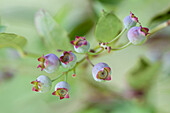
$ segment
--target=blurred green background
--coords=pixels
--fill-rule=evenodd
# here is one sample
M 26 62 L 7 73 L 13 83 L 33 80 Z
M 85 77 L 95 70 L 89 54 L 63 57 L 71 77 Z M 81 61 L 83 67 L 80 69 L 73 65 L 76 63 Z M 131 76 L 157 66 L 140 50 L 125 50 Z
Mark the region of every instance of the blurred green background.
M 95 64 L 102 62 L 106 62 L 112 69 L 112 80 L 108 82 L 104 82 L 100 83 L 93 80 L 91 72 L 92 68 L 87 62 L 83 62 L 77 69 L 77 76 L 73 79 L 71 71 L 69 74 L 68 81 L 72 88 L 70 98 L 61 100 L 51 94 L 54 90 L 54 87 L 56 83 L 64 79 L 64 77 L 54 82 L 51 91 L 45 94 L 36 93 L 32 91 L 32 86 L 30 82 L 36 79 L 38 76 L 43 74 L 48 76 L 52 79 L 62 72 L 62 68 L 57 72 L 50 74 L 40 71 L 37 67 L 38 64 L 37 57 L 26 57 L 22 58 L 15 49 L 9 48 L 0 48 L 0 113 L 60 113 L 58 112 L 67 113 L 170 113 L 170 31 L 170 27 L 167 27 L 150 36 L 146 44 L 139 46 L 131 46 L 123 50 L 109 53 L 105 52 L 91 61 Z M 1 25 L 5 26 L 5 33 L 14 33 L 24 37 L 27 39 L 27 43 L 23 51 L 34 53 L 40 55 L 53 52 L 54 54 L 61 55 L 55 50 L 59 49 L 72 50 L 73 48 L 67 43 L 74 39 L 75 35 L 84 36 L 91 43 L 91 48 L 95 47 L 98 43 L 94 35 L 96 23 L 101 15 L 103 9 L 106 11 L 111 11 L 122 21 L 129 13 L 131 11 L 138 17 L 143 26 L 149 27 L 151 29 L 163 22 L 167 21 L 170 17 L 170 0 L 27 0 L 0 0 L 0 15 Z M 57 41 L 63 38 L 66 38 L 61 41 L 65 46 L 56 43 L 54 47 L 52 46 L 46 45 L 45 39 L 37 32 L 34 19 L 36 14 L 35 13 L 41 9 L 47 10 L 58 24 L 61 31 L 55 31 L 61 34 L 57 37 Z M 124 44 L 127 40 L 126 34 L 117 42 L 120 44 Z M 82 55 L 79 55 L 77 59 L 81 59 Z

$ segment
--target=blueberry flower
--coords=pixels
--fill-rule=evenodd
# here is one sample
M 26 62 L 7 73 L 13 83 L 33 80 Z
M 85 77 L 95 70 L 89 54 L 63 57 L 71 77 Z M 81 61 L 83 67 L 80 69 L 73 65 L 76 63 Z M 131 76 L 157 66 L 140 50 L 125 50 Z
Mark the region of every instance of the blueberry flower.
M 41 68 L 41 71 L 45 70 L 47 73 L 51 73 L 58 69 L 58 68 L 60 64 L 58 57 L 54 54 L 48 54 L 44 56 L 44 54 L 42 57 L 38 58 L 38 60 L 40 63 L 37 68 Z
M 124 22 L 123 20 L 125 28 L 129 29 L 130 28 L 136 25 L 136 23 L 139 23 L 138 18 L 131 12 L 130 11 L 130 15 L 124 18 Z
M 55 91 L 51 94 L 59 97 L 60 97 L 60 100 L 65 98 L 69 98 L 69 93 L 68 93 L 71 89 L 70 85 L 66 82 L 64 81 L 60 81 L 62 82 L 57 83 L 55 87 Z
M 139 45 L 144 43 L 146 41 L 147 37 L 146 37 L 149 33 L 148 34 L 149 30 L 150 29 L 141 26 L 139 27 L 133 27 L 128 31 L 127 35 L 130 42 L 135 45 Z
M 71 68 L 75 66 L 77 59 L 76 55 L 70 51 L 64 51 L 62 55 L 60 56 L 60 60 L 63 67 L 66 68 Z
M 106 45 L 109 43 L 99 43 L 100 47 L 108 51 L 109 54 L 111 51 L 111 46 Z
M 36 80 L 31 82 L 31 84 L 33 84 L 32 92 L 33 91 L 34 91 L 42 93 L 48 92 L 51 88 L 52 84 L 52 82 L 50 78 L 44 75 L 40 75 Z
M 76 36 L 75 40 L 71 41 L 71 44 L 74 45 L 74 48 L 77 53 L 87 53 L 90 47 L 89 41 L 88 43 L 87 40 L 86 41 L 85 37 L 82 37 Z
M 103 81 L 107 80 L 107 81 L 111 80 L 111 68 L 105 63 L 99 63 L 97 64 L 93 67 L 92 72 L 93 77 L 95 80 L 100 82 Z

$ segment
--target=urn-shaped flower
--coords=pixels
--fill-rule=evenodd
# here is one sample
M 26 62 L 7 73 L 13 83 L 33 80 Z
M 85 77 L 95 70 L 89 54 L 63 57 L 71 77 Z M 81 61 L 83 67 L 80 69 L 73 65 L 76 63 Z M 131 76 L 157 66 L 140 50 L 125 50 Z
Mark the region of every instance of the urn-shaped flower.
M 33 87 L 32 90 L 37 92 L 44 93 L 48 92 L 51 88 L 52 84 L 52 82 L 50 78 L 44 75 L 40 75 L 36 80 L 31 82 L 32 85 L 33 83 Z
M 97 64 L 93 67 L 92 72 L 93 78 L 97 81 L 101 82 L 102 81 L 107 81 L 111 80 L 111 68 L 105 63 L 102 62 Z
M 65 98 L 69 98 L 69 93 L 71 89 L 70 85 L 66 82 L 64 81 L 60 81 L 62 82 L 57 83 L 55 87 L 55 90 L 52 94 L 56 96 L 60 97 L 60 100 Z
M 78 53 L 87 53 L 90 47 L 89 41 L 88 43 L 86 39 L 84 38 L 86 37 L 82 37 L 76 36 L 75 40 L 71 41 L 71 44 L 74 45 L 74 50 Z
M 60 56 L 60 60 L 63 67 L 66 68 L 71 68 L 75 66 L 77 59 L 76 55 L 72 52 L 70 51 L 64 51 L 62 55 Z
M 58 58 L 55 54 L 48 54 L 44 56 L 44 54 L 42 57 L 38 58 L 38 60 L 40 63 L 37 68 L 41 68 L 41 71 L 45 70 L 47 73 L 51 73 L 58 69 L 58 68 L 60 64 L 60 62 Z
M 128 32 L 127 35 L 130 42 L 135 45 L 139 45 L 144 43 L 146 41 L 149 30 L 148 28 L 142 27 L 143 26 L 138 27 L 134 26 L 136 27 L 132 27 Z
M 123 22 L 126 29 L 127 28 L 128 29 L 134 26 L 139 22 L 137 17 L 131 12 L 130 11 L 130 15 L 124 18 Z

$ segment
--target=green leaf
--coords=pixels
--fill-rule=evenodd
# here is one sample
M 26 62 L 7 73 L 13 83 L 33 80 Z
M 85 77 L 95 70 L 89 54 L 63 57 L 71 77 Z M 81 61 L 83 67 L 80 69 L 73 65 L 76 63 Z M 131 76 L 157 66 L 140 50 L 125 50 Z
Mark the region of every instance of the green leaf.
M 113 109 L 111 113 L 152 113 L 152 109 L 147 106 L 142 106 L 136 102 L 121 101 L 117 102 L 115 106 L 114 105 Z
M 20 49 L 24 47 L 25 46 L 27 41 L 24 37 L 16 35 L 17 34 L 7 33 L 0 33 L 0 48 L 5 47 L 9 47 L 18 48 L 16 49 L 20 48 Z
M 51 17 L 49 13 L 44 10 L 39 10 L 41 11 L 38 11 L 35 18 L 35 22 L 37 30 L 42 37 L 43 37 L 45 42 L 48 48 L 49 47 L 51 49 L 61 49 L 70 48 L 71 44 L 70 44 L 68 35 L 66 31 Z
M 152 18 L 149 24 L 150 26 L 154 27 L 159 24 L 169 20 L 170 18 L 170 9 L 166 12 L 164 12 L 159 14 Z
M 75 36 L 83 36 L 87 34 L 85 33 L 88 33 L 92 28 L 94 24 L 93 20 L 90 18 L 88 18 L 84 20 L 80 23 L 71 31 L 69 35 L 70 39 L 70 41 L 75 39 Z
M 59 10 L 55 16 L 54 15 L 54 19 L 57 20 L 55 21 L 61 25 L 65 22 L 62 21 L 66 21 L 65 20 L 71 12 L 72 11 L 72 7 L 67 4 L 65 5 L 60 9 Z M 63 26 L 64 26 L 64 25 L 63 24 Z
M 159 62 L 153 63 L 153 64 L 149 62 L 146 58 L 141 58 L 137 65 L 135 67 L 130 73 L 127 77 L 127 80 L 131 87 L 132 87 L 136 89 L 141 89 L 149 87 L 149 86 L 156 76 L 158 72 L 160 67 L 160 63 Z
M 78 112 L 76 113 L 103 113 L 104 111 L 99 108 L 93 107 L 91 108 L 85 109 Z
M 65 28 L 69 34 L 69 37 L 70 41 L 74 40 L 75 38 L 75 36 L 84 36 L 91 30 L 94 25 L 94 21 L 93 16 L 95 16 L 87 11 L 88 13 L 88 15 L 83 14 L 79 13 L 76 14 L 75 11 L 75 9 L 67 4 L 67 5 L 64 6 L 59 10 L 54 18 L 56 21 L 57 22 Z M 75 18 L 75 17 L 79 17 L 80 18 Z
M 97 0 L 100 1 L 101 3 L 108 4 L 117 4 L 123 0 Z
M 101 17 L 100 17 L 98 22 L 96 26 L 96 28 L 95 35 L 97 40 L 103 42 L 108 42 L 112 40 L 120 31 L 122 27 L 122 24 L 120 20 L 111 12 L 107 13 L 105 11 Z
M 0 33 L 4 32 L 6 29 L 6 27 L 1 25 L 0 26 Z

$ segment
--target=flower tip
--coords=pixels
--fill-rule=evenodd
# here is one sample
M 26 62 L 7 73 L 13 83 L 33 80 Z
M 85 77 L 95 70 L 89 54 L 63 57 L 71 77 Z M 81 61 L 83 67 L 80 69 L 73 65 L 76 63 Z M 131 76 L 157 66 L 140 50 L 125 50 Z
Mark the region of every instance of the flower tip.
M 56 95 L 56 91 L 55 90 L 52 94 L 52 95 Z
M 74 43 L 74 40 L 70 42 L 72 45 L 76 45 Z
M 75 38 L 79 38 L 79 36 L 75 36 Z
M 60 100 L 64 99 L 65 98 L 60 96 Z
M 111 80 L 111 76 L 110 74 L 106 80 Z
M 39 90 L 34 87 L 33 86 L 32 91 L 40 92 L 39 91 Z
M 140 30 L 142 33 L 142 35 L 143 33 L 146 37 L 149 33 L 150 35 L 149 30 L 149 29 L 145 27 L 142 27 L 140 24 Z
M 65 97 L 65 98 L 69 98 L 69 94 L 68 93 Z
M 41 67 L 41 65 L 38 65 L 37 68 Z
M 34 84 L 35 82 L 36 81 L 32 81 L 31 84 Z
M 134 14 L 131 12 L 130 10 L 130 14 Z

